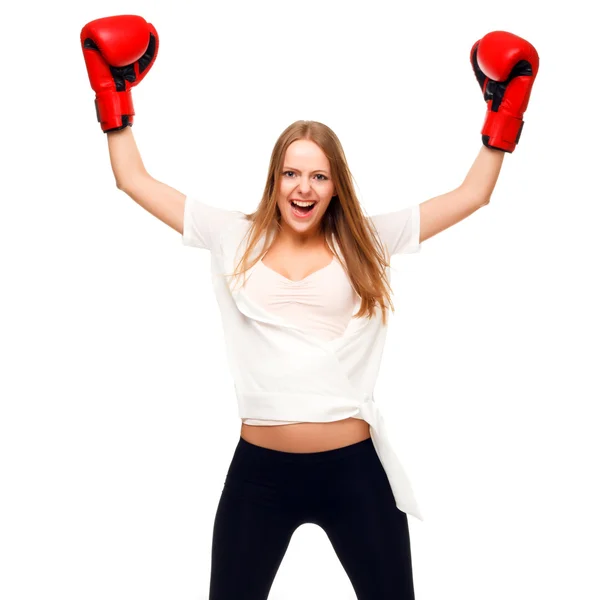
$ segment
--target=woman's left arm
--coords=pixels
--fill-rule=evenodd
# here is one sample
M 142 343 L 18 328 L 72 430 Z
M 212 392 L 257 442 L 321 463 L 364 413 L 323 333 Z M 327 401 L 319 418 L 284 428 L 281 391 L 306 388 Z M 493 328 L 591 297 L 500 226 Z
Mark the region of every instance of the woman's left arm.
M 481 131 L 483 145 L 464 181 L 457 189 L 420 204 L 420 243 L 465 218 L 489 202 L 500 171 L 505 153 L 512 153 L 518 144 L 524 124 L 523 115 L 528 105 L 533 84 L 539 68 L 539 57 L 535 48 L 526 40 L 509 32 L 494 30 L 473 44 L 470 54 L 472 68 L 487 105 L 486 117 Z
M 482 146 L 463 183 L 457 188 L 449 192 L 420 203 L 420 242 L 425 240 L 455 224 L 464 219 L 489 202 L 497 181 L 505 155 L 505 151 Z

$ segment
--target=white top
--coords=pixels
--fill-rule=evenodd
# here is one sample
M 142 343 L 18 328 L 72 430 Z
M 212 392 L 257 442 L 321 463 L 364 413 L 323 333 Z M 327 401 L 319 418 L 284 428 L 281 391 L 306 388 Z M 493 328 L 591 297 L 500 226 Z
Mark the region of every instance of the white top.
M 264 264 L 261 260 L 250 278 L 246 282 L 245 290 L 249 297 L 268 312 L 278 315 L 285 320 L 326 341 L 342 336 L 352 316 L 357 297 L 342 266 L 335 256 L 329 265 L 310 274 L 302 280 L 292 281 Z M 279 421 L 255 419 L 241 419 L 245 424 L 267 426 L 299 423 L 301 421 Z
M 234 382 L 238 404 L 238 414 L 244 423 L 277 424 L 303 422 L 330 422 L 353 417 L 369 422 L 372 441 L 389 480 L 397 508 L 423 521 L 409 480 L 388 439 L 383 419 L 374 400 L 373 394 L 387 332 L 381 321 L 381 309 L 377 306 L 374 318 L 350 318 L 360 308 L 360 298 L 356 295 L 342 266 L 337 260 L 299 282 L 293 282 L 258 262 L 243 275 L 237 283 L 223 275 L 233 273 L 242 254 L 244 237 L 251 225 L 242 212 L 222 209 L 207 204 L 192 196 L 187 196 L 185 203 L 182 241 L 184 245 L 210 250 L 213 287 L 221 314 L 228 360 Z M 419 252 L 420 219 L 419 204 L 408 208 L 369 217 L 390 255 Z M 261 254 L 262 238 L 252 252 L 251 259 Z M 336 286 L 318 285 L 326 278 L 329 285 L 335 276 Z M 303 312 L 292 305 L 304 302 Z M 334 240 L 335 249 L 341 255 L 338 243 Z M 311 311 L 320 317 L 314 321 Z M 306 301 L 312 293 L 313 302 Z

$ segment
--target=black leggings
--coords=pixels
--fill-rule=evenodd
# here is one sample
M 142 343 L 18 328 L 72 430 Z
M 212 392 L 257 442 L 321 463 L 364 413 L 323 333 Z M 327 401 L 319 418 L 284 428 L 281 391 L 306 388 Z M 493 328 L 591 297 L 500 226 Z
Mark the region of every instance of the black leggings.
M 293 453 L 274 450 L 252 444 L 240 437 L 227 474 L 214 522 L 209 600 L 267 600 L 273 582 L 295 529 L 306 522 L 316 524 L 325 531 L 354 589 L 358 600 L 414 600 L 411 555 L 407 514 L 396 507 L 389 481 L 370 438 L 341 448 L 314 453 Z

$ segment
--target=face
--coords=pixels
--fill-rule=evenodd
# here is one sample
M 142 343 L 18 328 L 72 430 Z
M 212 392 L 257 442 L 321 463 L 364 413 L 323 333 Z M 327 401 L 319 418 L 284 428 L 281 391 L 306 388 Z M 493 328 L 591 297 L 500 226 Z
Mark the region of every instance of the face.
M 281 223 L 283 233 L 296 237 L 309 238 L 319 233 L 320 222 L 327 209 L 335 190 L 332 180 L 329 161 L 319 146 L 314 142 L 307 140 L 297 140 L 291 144 L 286 151 L 281 174 L 281 179 L 277 204 L 282 214 Z M 296 208 L 291 201 L 315 203 L 308 213 L 305 208 Z

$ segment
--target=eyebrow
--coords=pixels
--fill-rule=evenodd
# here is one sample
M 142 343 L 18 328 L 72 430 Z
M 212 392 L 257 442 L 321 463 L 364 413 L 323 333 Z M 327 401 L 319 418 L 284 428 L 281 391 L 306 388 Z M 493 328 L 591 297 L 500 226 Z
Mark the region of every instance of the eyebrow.
M 284 166 L 283 169 L 286 170 L 299 171 L 299 170 L 292 167 L 286 166 Z M 325 170 L 316 170 L 311 173 L 316 173 L 321 172 L 327 174 L 329 174 L 329 172 Z

